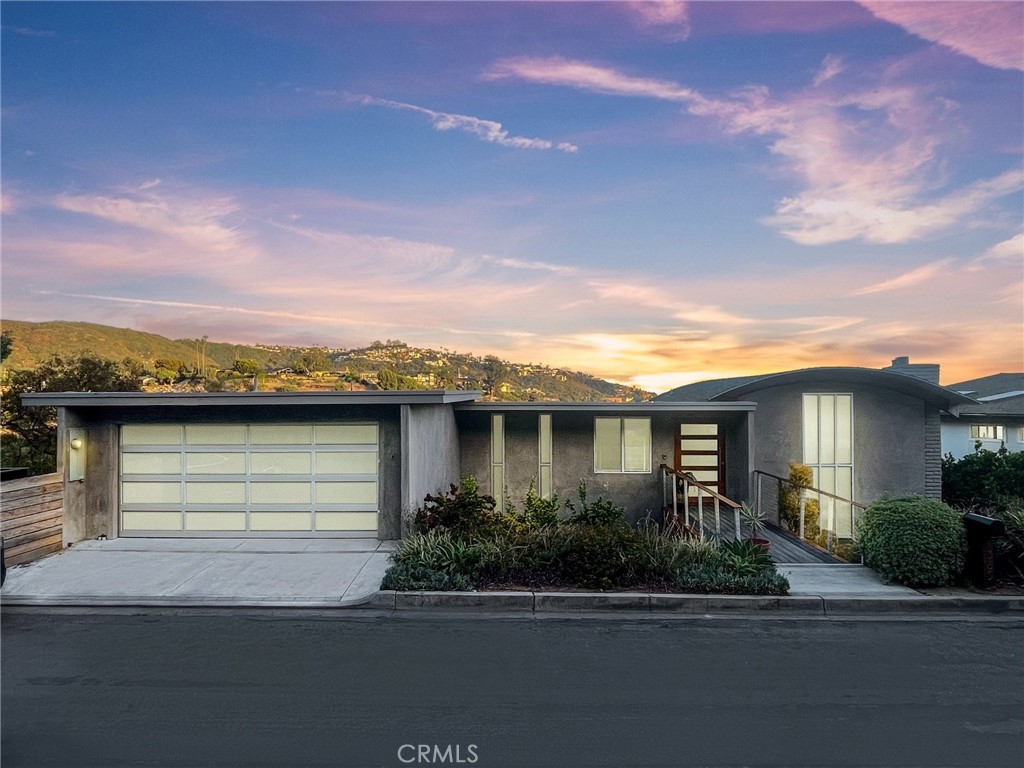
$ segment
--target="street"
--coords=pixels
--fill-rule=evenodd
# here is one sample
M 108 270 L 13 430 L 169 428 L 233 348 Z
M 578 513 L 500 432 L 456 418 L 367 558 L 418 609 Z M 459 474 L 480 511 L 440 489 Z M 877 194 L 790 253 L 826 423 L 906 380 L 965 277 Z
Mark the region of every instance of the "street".
M 351 611 L 329 615 L 64 613 L 4 613 L 2 627 L 2 761 L 4 766 L 382 766 L 460 764 L 483 766 L 965 766 L 988 768 L 1024 765 L 1024 623 L 998 619 L 927 621 L 657 618 L 560 618 L 445 616 L 422 613 L 389 616 Z

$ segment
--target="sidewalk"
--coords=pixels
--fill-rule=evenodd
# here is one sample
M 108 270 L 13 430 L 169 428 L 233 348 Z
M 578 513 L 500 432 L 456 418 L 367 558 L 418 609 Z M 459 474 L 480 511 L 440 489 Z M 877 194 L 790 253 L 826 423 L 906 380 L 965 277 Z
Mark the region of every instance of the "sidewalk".
M 339 607 L 357 605 L 370 599 L 379 587 L 394 543 L 365 539 L 114 539 L 82 542 L 69 549 L 30 564 L 10 568 L 2 592 L 3 606 L 122 606 Z

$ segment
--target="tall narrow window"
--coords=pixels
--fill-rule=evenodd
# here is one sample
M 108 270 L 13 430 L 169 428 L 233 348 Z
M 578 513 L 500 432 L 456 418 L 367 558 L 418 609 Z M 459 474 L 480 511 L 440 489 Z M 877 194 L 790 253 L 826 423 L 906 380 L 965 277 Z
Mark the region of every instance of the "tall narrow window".
M 551 414 L 540 414 L 538 423 L 539 443 L 538 447 L 539 457 L 538 487 L 537 491 L 541 498 L 549 499 L 552 492 L 552 437 Z
M 597 417 L 595 421 L 595 473 L 649 473 L 651 469 L 651 425 L 650 418 L 611 418 Z
M 496 511 L 504 512 L 505 482 L 504 468 L 505 462 L 504 414 L 492 414 L 491 419 L 491 492 L 496 502 Z
M 803 394 L 803 462 L 813 470 L 813 487 L 846 499 L 853 499 L 853 417 L 852 394 Z M 852 508 L 849 503 L 822 496 L 820 500 L 821 515 L 820 524 L 824 531 L 832 520 L 832 531 L 841 537 L 852 537 Z

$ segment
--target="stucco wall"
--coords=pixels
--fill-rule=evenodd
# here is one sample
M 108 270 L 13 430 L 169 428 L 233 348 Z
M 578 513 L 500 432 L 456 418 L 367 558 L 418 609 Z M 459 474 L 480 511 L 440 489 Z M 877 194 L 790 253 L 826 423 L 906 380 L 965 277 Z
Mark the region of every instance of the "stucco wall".
M 400 416 L 398 406 L 302 406 L 282 405 L 273 407 L 231 406 L 102 408 L 62 408 L 58 410 L 61 430 L 58 454 L 62 456 L 64 428 L 80 426 L 86 429 L 87 461 L 85 482 L 66 484 L 65 544 L 104 534 L 112 538 L 118 535 L 118 495 L 119 428 L 121 424 L 143 423 L 334 423 L 375 421 L 379 424 L 379 461 L 380 465 L 378 535 L 382 538 L 396 538 L 400 535 L 402 478 Z
M 626 508 L 628 519 L 639 520 L 649 513 L 659 519 L 663 503 L 662 478 L 658 469 L 661 463 L 672 465 L 674 458 L 674 441 L 680 423 L 723 422 L 728 438 L 738 441 L 727 453 L 729 481 L 745 492 L 747 475 L 745 414 L 731 414 L 716 419 L 707 415 L 651 412 L 652 432 L 652 468 L 650 473 L 598 473 L 594 471 L 594 413 L 552 411 L 552 470 L 554 490 L 562 500 L 569 499 L 576 502 L 579 479 L 586 479 L 589 498 L 603 496 Z M 535 484 L 539 469 L 538 412 L 506 412 L 505 417 L 505 463 L 506 485 L 513 502 L 519 507 L 531 481 Z M 460 436 L 461 475 L 471 474 L 476 477 L 483 492 L 492 493 L 490 471 L 491 453 L 490 446 L 491 412 L 462 410 L 456 413 Z M 601 416 L 645 416 L 632 411 L 620 414 L 601 412 Z
M 884 494 L 924 494 L 928 489 L 926 485 L 926 422 L 929 414 L 937 414 L 937 407 L 927 405 L 920 399 L 884 388 L 858 385 L 839 388 L 825 381 L 775 387 L 744 393 L 743 398 L 757 402 L 755 439 L 756 445 L 755 468 L 787 477 L 789 461 L 802 461 L 802 394 L 807 393 L 849 393 L 853 395 L 854 429 L 854 501 L 870 503 Z M 775 496 L 775 484 L 764 480 L 765 501 Z
M 450 405 L 401 405 L 402 456 L 402 506 L 405 517 L 422 504 L 425 495 L 447 489 L 449 485 L 459 481 L 459 447 L 454 415 Z

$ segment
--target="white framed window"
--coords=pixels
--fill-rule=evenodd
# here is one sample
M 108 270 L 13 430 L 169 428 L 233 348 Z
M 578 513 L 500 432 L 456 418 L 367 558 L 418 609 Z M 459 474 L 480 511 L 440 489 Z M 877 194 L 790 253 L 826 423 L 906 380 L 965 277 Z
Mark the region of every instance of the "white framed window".
M 491 493 L 496 502 L 496 511 L 504 512 L 505 462 L 504 414 L 492 414 L 491 419 Z
M 987 425 L 971 424 L 971 438 L 981 440 L 1004 440 L 1004 427 L 1000 425 Z
M 846 499 L 853 499 L 854 464 L 853 435 L 853 403 L 851 394 L 827 393 L 803 394 L 803 463 L 811 468 L 813 476 L 813 487 Z M 836 501 L 823 496 L 819 499 L 821 511 L 820 525 L 822 529 L 827 528 L 832 508 L 833 531 L 841 537 L 852 537 L 852 507 L 849 503 Z
M 649 417 L 595 417 L 595 473 L 651 473 L 651 421 Z
M 538 478 L 538 486 L 537 491 L 539 496 L 544 499 L 550 499 L 552 492 L 552 431 L 551 414 L 539 414 L 538 423 L 538 453 L 539 457 Z

